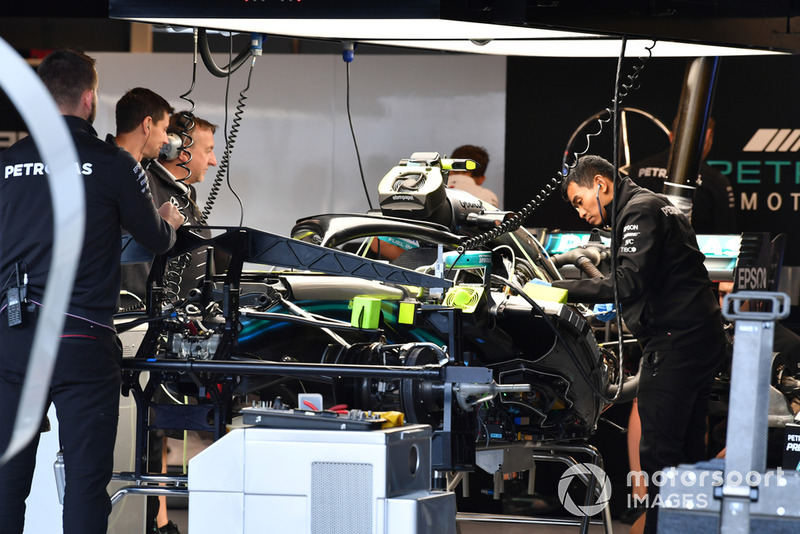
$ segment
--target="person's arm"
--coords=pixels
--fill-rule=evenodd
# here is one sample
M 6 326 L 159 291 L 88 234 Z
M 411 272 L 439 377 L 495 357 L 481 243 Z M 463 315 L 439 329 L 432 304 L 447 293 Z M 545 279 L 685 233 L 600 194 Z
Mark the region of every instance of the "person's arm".
M 141 166 L 135 165 L 135 160 L 126 153 L 121 153 L 116 167 L 120 175 L 117 192 L 121 224 L 133 237 L 140 244 L 155 254 L 160 254 L 166 252 L 174 245 L 176 237 L 175 230 L 172 224 L 163 218 L 155 208 L 149 187 L 147 178 Z M 171 210 L 165 209 L 165 214 L 176 222 L 175 213 Z M 138 169 L 139 174 L 133 172 L 134 168 Z M 182 222 L 183 216 L 177 213 Z
M 157 210 L 159 215 L 172 226 L 172 228 L 176 230 L 182 226 L 188 218 L 182 214 L 175 205 L 168 201 L 162 204 Z
M 617 277 L 620 301 L 640 297 L 652 281 L 658 259 L 659 245 L 662 238 L 658 223 L 654 218 L 661 214 L 655 210 L 637 206 L 627 211 L 625 218 L 616 222 L 623 229 L 621 241 L 618 245 Z M 553 287 L 568 289 L 568 301 L 573 302 L 593 303 L 610 302 L 614 299 L 613 281 L 612 277 L 575 280 L 557 280 L 552 282 Z

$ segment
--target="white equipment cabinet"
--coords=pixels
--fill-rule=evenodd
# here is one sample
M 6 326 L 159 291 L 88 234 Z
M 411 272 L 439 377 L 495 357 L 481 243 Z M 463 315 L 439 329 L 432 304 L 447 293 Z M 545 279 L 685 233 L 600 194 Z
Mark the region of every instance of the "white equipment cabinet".
M 309 430 L 254 427 L 234 430 L 189 461 L 189 531 L 193 534 L 253 534 L 267 531 L 290 534 L 456 534 L 455 497 L 452 492 L 431 491 L 431 428 L 425 424 L 369 431 Z

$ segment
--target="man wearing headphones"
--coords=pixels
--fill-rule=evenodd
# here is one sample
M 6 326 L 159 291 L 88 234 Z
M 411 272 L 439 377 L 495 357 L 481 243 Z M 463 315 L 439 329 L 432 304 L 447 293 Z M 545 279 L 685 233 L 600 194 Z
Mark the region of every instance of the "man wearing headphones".
M 725 342 L 720 307 L 712 291 L 703 255 L 698 248 L 695 234 L 687 218 L 663 196 L 637 186 L 628 178 L 615 180 L 616 173 L 612 164 L 597 156 L 583 156 L 564 179 L 562 192 L 581 217 L 594 226 L 611 225 L 612 200 L 617 209 L 613 229 L 618 257 L 615 277 L 556 281 L 551 285 L 568 290 L 570 302 L 599 303 L 614 301 L 615 278 L 622 312 L 627 326 L 642 344 L 643 352 L 638 398 L 641 427 L 640 459 L 642 468 L 652 482 L 654 473 L 682 463 L 694 463 L 705 459 L 706 416 L 708 412 L 708 398 L 713 378 L 724 358 Z M 658 485 L 650 483 L 645 532 L 656 532 Z
M 204 226 L 205 222 L 196 202 L 196 192 L 192 184 L 202 182 L 209 167 L 216 166 L 217 161 L 214 155 L 214 134 L 217 126 L 204 119 L 195 116 L 185 111 L 169 116 L 168 139 L 161 151 L 151 156 L 152 160 L 146 162 L 146 170 L 156 203 L 168 202 L 176 206 L 185 217 L 187 226 Z M 172 260 L 167 265 L 164 284 L 168 297 L 185 298 L 190 290 L 196 287 L 205 274 L 206 255 L 204 249 L 200 248 Z M 148 525 L 154 534 L 179 534 L 177 527 L 167 518 L 166 499 L 159 496 L 157 505 L 150 496 L 147 508 Z M 166 473 L 167 437 L 183 439 L 183 432 L 169 431 L 162 434 L 156 433 L 155 438 L 164 437 L 157 443 L 151 439 L 151 463 L 147 466 L 152 470 L 160 468 Z M 206 229 L 193 229 L 207 238 L 212 234 Z M 218 263 L 226 263 L 221 255 L 217 253 Z
M 186 111 L 171 115 L 168 129 L 169 139 L 158 159 L 148 163 L 147 172 L 156 202 L 172 202 L 186 217 L 188 226 L 205 226 L 202 214 L 196 203 L 197 194 L 193 184 L 202 182 L 209 168 L 218 165 L 214 153 L 214 136 L 217 126 Z M 196 287 L 205 273 L 205 259 L 203 250 L 198 249 L 192 252 L 191 262 L 184 257 L 178 278 L 167 283 L 176 283 L 180 288 L 173 288 L 181 298 L 185 298 L 189 290 Z M 173 278 L 176 273 L 176 266 L 173 262 L 166 275 Z M 210 230 L 196 230 L 206 237 L 210 237 Z

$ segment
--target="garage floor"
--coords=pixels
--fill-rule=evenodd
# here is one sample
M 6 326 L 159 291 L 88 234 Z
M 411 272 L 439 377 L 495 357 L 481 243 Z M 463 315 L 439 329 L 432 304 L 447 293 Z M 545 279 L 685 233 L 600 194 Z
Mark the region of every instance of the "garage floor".
M 563 534 L 580 533 L 579 526 L 563 526 L 534 524 L 486 522 L 480 521 L 459 521 L 460 534 Z M 190 534 L 188 527 L 188 509 L 169 509 L 169 518 L 178 525 L 181 534 Z M 613 534 L 628 534 L 630 526 L 614 521 L 613 526 Z M 598 524 L 590 526 L 589 534 L 604 534 L 603 526 Z

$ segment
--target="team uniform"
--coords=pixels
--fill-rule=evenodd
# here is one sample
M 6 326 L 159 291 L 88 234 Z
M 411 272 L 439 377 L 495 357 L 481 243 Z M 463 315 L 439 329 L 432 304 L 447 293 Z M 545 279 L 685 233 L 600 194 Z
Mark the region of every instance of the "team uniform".
M 638 399 L 642 430 L 640 452 L 642 469 L 650 475 L 669 466 L 700 461 L 705 458 L 705 437 L 708 397 L 712 380 L 724 357 L 725 345 L 720 308 L 711 288 L 702 253 L 697 248 L 695 234 L 685 216 L 664 197 L 637 186 L 626 178 L 616 184 L 617 220 L 614 230 L 618 250 L 617 279 L 621 312 L 627 326 L 644 347 Z M 570 301 L 596 303 L 613 301 L 613 277 L 578 280 L 554 281 L 553 286 L 568 289 Z M 655 502 L 659 487 L 650 483 L 650 503 Z M 655 517 L 648 516 L 648 530 L 654 528 Z
M 83 246 L 50 391 L 50 400 L 55 403 L 66 470 L 66 485 L 63 520 L 65 533 L 105 533 L 111 505 L 106 489 L 113 470 L 113 453 L 118 417 L 121 348 L 113 324 L 120 284 L 121 226 L 127 229 L 138 242 L 154 253 L 164 253 L 174 245 L 175 232 L 155 209 L 144 171 L 130 153 L 101 141 L 90 123 L 78 117 L 65 116 L 81 162 L 76 163 L 83 177 L 86 200 L 86 223 Z M 0 445 L 4 450 L 10 438 L 51 259 L 53 236 L 53 219 L 46 170 L 30 136 L 0 153 L 0 165 L 5 178 L 0 184 L 0 279 L 4 281 L 3 297 L 18 265 L 27 272 L 28 284 L 23 324 L 9 327 L 4 299 L 0 324 L 0 400 L 5 408 L 0 413 Z M 39 436 L 18 455 L 0 469 L 0 523 L 4 532 L 22 533 L 26 498 L 30 490 Z

